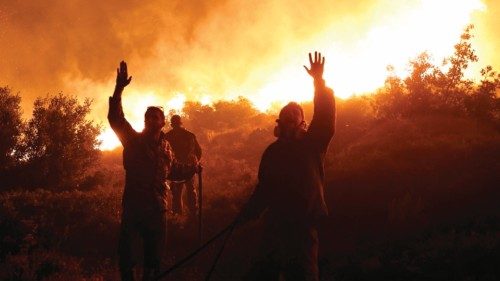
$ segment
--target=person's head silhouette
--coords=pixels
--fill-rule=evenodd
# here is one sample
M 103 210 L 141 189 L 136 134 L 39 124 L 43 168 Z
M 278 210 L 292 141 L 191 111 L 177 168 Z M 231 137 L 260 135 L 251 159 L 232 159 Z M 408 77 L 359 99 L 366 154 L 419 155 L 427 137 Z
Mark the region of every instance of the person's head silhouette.
M 182 123 L 181 116 L 177 115 L 173 115 L 170 120 L 170 124 L 172 128 L 178 128 L 182 126 Z
M 306 128 L 306 123 L 304 117 L 304 112 L 302 108 L 297 102 L 291 102 L 284 106 L 281 110 L 279 114 L 279 119 L 276 120 L 277 124 L 275 131 L 275 136 L 279 138 L 296 138 L 300 136 L 304 132 Z
M 144 130 L 147 134 L 148 132 L 152 133 L 156 133 L 160 131 L 165 125 L 165 117 L 164 112 L 162 107 L 158 106 L 149 106 L 146 111 L 145 114 L 144 124 L 145 124 Z

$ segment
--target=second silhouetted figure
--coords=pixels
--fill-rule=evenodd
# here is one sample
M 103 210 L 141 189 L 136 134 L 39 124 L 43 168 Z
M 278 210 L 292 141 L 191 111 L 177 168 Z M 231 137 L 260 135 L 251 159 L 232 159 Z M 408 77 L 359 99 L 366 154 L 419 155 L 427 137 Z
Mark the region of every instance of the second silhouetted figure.
M 173 152 L 176 160 L 180 163 L 191 165 L 197 165 L 201 158 L 202 152 L 201 148 L 194 134 L 184 128 L 182 122 L 180 115 L 174 115 L 170 118 L 172 130 L 166 133 L 166 138 L 172 147 Z M 172 201 L 172 209 L 175 214 L 182 214 L 183 210 L 183 201 L 182 203 L 183 188 L 185 185 L 187 194 L 187 206 L 188 208 L 190 221 L 196 217 L 197 208 L 196 204 L 197 200 L 197 193 L 194 184 L 194 177 L 181 181 L 171 181 Z
M 324 198 L 324 159 L 335 130 L 335 102 L 333 91 L 326 87 L 323 79 L 324 59 L 319 53 L 315 53 L 314 61 L 309 53 L 310 67 L 307 71 L 314 79 L 314 112 L 310 127 L 306 124 L 302 107 L 296 103 L 290 103 L 281 109 L 275 130 L 275 135 L 278 139 L 265 150 L 261 160 L 258 176 L 258 185 L 239 218 L 241 223 L 257 217 L 266 210 L 265 227 L 260 260 L 256 263 L 246 279 L 255 280 L 280 280 L 279 275 L 283 274 L 286 280 L 318 280 L 318 221 L 328 213 Z

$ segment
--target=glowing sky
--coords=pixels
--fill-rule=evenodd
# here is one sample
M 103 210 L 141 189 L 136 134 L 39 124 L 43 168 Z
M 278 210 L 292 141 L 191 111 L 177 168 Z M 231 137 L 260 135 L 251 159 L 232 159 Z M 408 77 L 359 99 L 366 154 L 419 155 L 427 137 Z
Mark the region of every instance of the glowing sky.
M 474 44 L 480 59 L 477 68 L 491 63 L 496 69 L 500 68 L 500 56 L 494 52 L 500 45 L 498 36 L 500 1 L 484 0 L 408 0 L 402 1 L 380 0 L 320 0 L 307 4 L 303 1 L 227 1 L 113 0 L 109 1 L 77 0 L 30 1 L 0 0 L 0 85 L 8 85 L 22 94 L 24 114 L 29 116 L 35 97 L 62 92 L 95 99 L 92 117 L 106 126 L 107 97 L 112 94 L 116 66 L 120 60 L 125 59 L 134 78 L 124 95 L 125 113 L 136 129 L 141 129 L 144 109 L 149 105 L 156 104 L 169 108 L 181 108 L 184 100 L 199 100 L 206 104 L 221 98 L 230 99 L 242 96 L 249 98 L 259 109 L 266 110 L 273 102 L 300 101 L 309 100 L 312 96 L 312 85 L 302 66 L 307 63 L 307 52 L 317 50 L 326 55 L 325 78 L 340 97 L 373 90 L 382 84 L 386 75 L 386 66 L 392 63 L 400 74 L 405 72 L 408 59 L 428 50 L 437 61 L 452 53 L 453 47 L 466 24 L 472 23 L 476 25 Z M 116 143 L 111 141 L 113 135 L 108 128 L 102 136 L 106 147 L 112 148 Z

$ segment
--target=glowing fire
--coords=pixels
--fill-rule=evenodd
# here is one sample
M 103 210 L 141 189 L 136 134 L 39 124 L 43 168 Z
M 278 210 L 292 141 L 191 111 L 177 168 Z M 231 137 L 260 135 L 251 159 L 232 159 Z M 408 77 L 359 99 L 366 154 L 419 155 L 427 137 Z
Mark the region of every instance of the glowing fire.
M 481 0 L 421 0 L 413 6 L 407 6 L 404 11 L 374 20 L 372 27 L 361 40 L 351 42 L 338 37 L 335 27 L 316 35 L 313 39 L 290 51 L 286 65 L 279 69 L 266 69 L 257 75 L 262 84 L 246 85 L 242 92 L 253 93 L 245 96 L 250 99 L 259 110 L 266 111 L 274 104 L 282 104 L 292 100 L 300 102 L 311 100 L 313 95 L 312 81 L 301 66 L 308 63 L 306 52 L 317 50 L 322 52 L 326 57 L 325 81 L 335 90 L 336 96 L 343 98 L 372 91 L 382 85 L 387 74 L 386 65 L 393 65 L 398 74 L 404 75 L 409 60 L 423 51 L 427 51 L 435 58 L 439 60 L 453 52 L 453 48 L 465 26 L 470 22 L 471 13 L 487 9 Z M 168 113 L 170 109 L 180 113 L 187 98 L 183 93 L 176 93 L 167 100 L 152 92 L 135 92 L 131 86 L 123 105 L 126 116 L 136 130 L 143 130 L 143 115 L 148 105 L 163 105 Z M 107 129 L 99 136 L 102 142 L 101 149 L 113 149 L 120 144 L 111 129 Z M 210 105 L 213 99 L 210 95 L 195 96 L 203 105 Z
M 126 97 L 123 98 L 123 108 L 125 116 L 135 130 L 139 132 L 143 130 L 144 126 L 144 114 L 148 106 L 154 105 L 157 106 L 162 106 L 165 110 L 166 115 L 171 110 L 177 113 L 181 113 L 187 97 L 181 93 L 177 93 L 174 97 L 169 100 L 163 99 L 154 92 L 138 92 L 131 89 L 126 89 L 130 91 L 125 93 Z M 107 127 L 101 134 L 98 139 L 101 141 L 100 150 L 111 150 L 119 146 L 120 142 L 111 128 Z
M 378 24 L 372 27 L 364 39 L 356 42 L 351 46 L 336 46 L 332 40 L 340 40 L 336 35 L 336 30 L 331 30 L 317 36 L 315 41 L 310 42 L 307 46 L 316 48 L 325 54 L 327 61 L 325 65 L 325 79 L 334 89 L 337 97 L 347 98 L 355 94 L 362 94 L 373 90 L 382 85 L 387 75 L 386 68 L 389 64 L 395 67 L 398 74 L 404 75 L 409 60 L 425 50 L 438 60 L 453 53 L 453 47 L 456 43 L 465 26 L 469 23 L 472 12 L 486 9 L 485 5 L 479 0 L 421 0 L 417 7 L 407 7 L 406 12 L 393 15 L 384 19 Z M 301 61 L 297 61 L 295 53 L 287 60 L 295 63 L 286 66 L 270 79 L 269 83 L 261 89 L 256 96 L 251 99 L 260 110 L 265 111 L 276 101 L 283 103 L 291 100 L 300 101 L 309 101 L 312 97 L 312 86 L 309 78 L 300 65 L 308 63 L 304 56 Z
M 110 127 L 107 127 L 100 135 L 98 138 L 99 141 L 101 141 L 100 149 L 103 150 L 112 150 L 117 147 L 121 145 L 121 144 L 119 140 L 113 131 Z

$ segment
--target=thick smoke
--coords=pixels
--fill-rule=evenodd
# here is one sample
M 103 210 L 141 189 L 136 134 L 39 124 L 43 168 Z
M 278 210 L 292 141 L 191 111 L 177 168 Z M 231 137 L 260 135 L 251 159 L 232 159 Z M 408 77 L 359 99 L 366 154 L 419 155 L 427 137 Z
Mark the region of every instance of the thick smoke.
M 297 57 L 297 67 L 306 62 L 304 52 L 318 47 L 308 43 L 317 41 L 318 34 L 333 34 L 331 38 L 323 38 L 333 45 L 348 48 L 364 37 L 372 25 L 406 7 L 411 7 L 420 0 L 398 2 L 383 0 L 339 1 L 323 0 L 308 3 L 300 0 L 248 1 L 199 0 L 193 1 L 154 0 L 150 1 L 126 0 L 93 1 L 87 0 L 52 0 L 48 1 L 0 0 L 0 85 L 8 85 L 22 93 L 24 113 L 29 115 L 34 97 L 63 92 L 94 99 L 96 119 L 103 120 L 102 112 L 113 89 L 114 70 L 121 59 L 127 60 L 133 80 L 129 95 L 136 99 L 153 92 L 161 97 L 158 103 L 170 99 L 178 93 L 184 93 L 190 100 L 210 96 L 212 100 L 242 95 L 249 96 L 272 78 L 273 72 L 290 62 L 290 57 Z M 479 40 L 491 40 L 481 48 L 489 61 L 498 63 L 498 56 L 492 52 L 498 44 L 495 36 L 498 26 L 498 5 L 490 0 L 484 2 L 490 11 L 477 20 Z
M 128 61 L 136 86 L 147 89 L 162 90 L 164 95 L 171 95 L 175 92 L 192 93 L 202 91 L 220 98 L 249 79 L 260 79 L 259 69 L 267 72 L 284 58 L 283 54 L 328 27 L 337 20 L 345 20 L 370 11 L 370 1 L 360 1 L 354 6 L 348 0 L 336 1 L 318 1 L 313 4 L 306 4 L 302 1 L 175 1 L 168 0 L 140 1 L 127 0 L 93 1 L 84 0 L 66 1 L 62 0 L 40 1 L 2 0 L 0 7 L 0 82 L 11 86 L 23 95 L 24 108 L 28 109 L 35 97 L 62 91 L 92 97 L 99 105 L 112 90 L 113 71 L 120 60 L 124 59 Z

